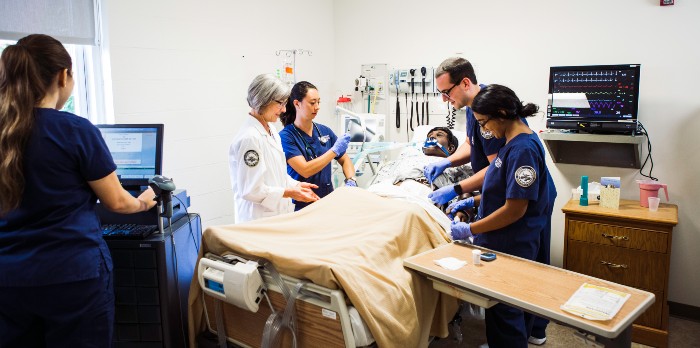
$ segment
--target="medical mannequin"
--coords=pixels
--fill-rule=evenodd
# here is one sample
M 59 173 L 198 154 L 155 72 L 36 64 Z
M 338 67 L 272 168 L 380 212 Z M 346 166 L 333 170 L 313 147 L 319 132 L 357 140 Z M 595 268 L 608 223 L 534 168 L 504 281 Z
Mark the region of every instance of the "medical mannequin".
M 59 347 L 108 347 L 112 345 L 114 318 L 114 294 L 110 251 L 102 237 L 99 219 L 95 211 L 97 199 L 109 210 L 121 213 L 132 213 L 146 211 L 155 205 L 153 190 L 149 188 L 136 199 L 123 189 L 115 172 L 116 166 L 98 129 L 86 119 L 60 110 L 71 95 L 74 84 L 71 58 L 60 42 L 46 35 L 30 35 L 4 49 L 0 58 L 0 347 L 39 347 L 49 345 Z
M 345 178 L 345 185 L 356 187 L 355 169 L 349 156 L 345 153 L 350 139 L 350 135 L 346 134 L 338 138 L 330 128 L 322 124 L 313 122 L 320 108 L 320 98 L 317 88 L 312 84 L 306 81 L 300 81 L 293 86 L 287 103 L 286 110 L 281 116 L 281 120 L 285 127 L 280 133 L 281 140 L 287 163 L 287 172 L 294 179 L 304 182 L 313 183 L 319 187 L 313 190 L 321 199 L 333 191 L 331 162 L 334 158 L 341 166 Z M 311 203 L 294 201 L 295 210 L 299 210 Z
M 512 90 L 504 86 L 494 84 L 485 87 L 475 96 L 472 106 L 476 123 L 495 137 L 506 141 L 504 147 L 499 150 L 495 159 L 486 171 L 477 221 L 473 223 L 452 223 L 452 234 L 466 238 L 474 234 L 474 244 L 531 260 L 537 259 L 551 219 L 551 201 L 553 185 L 545 161 L 544 149 L 538 137 L 520 118 L 535 115 L 538 109 L 534 104 L 523 105 Z M 527 347 L 533 317 L 516 308 L 499 304 L 486 310 L 486 328 L 489 347 Z
M 372 185 L 385 185 L 389 183 L 400 187 L 408 193 L 424 200 L 430 192 L 441 187 L 452 186 L 460 181 L 470 177 L 473 173 L 469 164 L 448 168 L 430 183 L 423 174 L 426 163 L 432 163 L 450 155 L 458 148 L 459 142 L 450 129 L 443 127 L 435 127 L 426 132 L 426 139 L 421 149 L 422 154 L 409 152 L 394 161 L 388 162 L 380 168 Z M 467 207 L 450 214 L 450 221 L 456 216 L 462 221 L 470 221 L 470 217 L 474 216 L 473 210 Z M 478 193 L 466 193 L 459 198 L 466 198 Z M 444 210 L 444 205 L 439 205 L 440 210 Z
M 272 123 L 276 122 L 284 111 L 289 93 L 289 87 L 271 74 L 263 74 L 257 76 L 249 86 L 247 99 L 251 109 L 242 126 L 230 146 L 229 153 L 230 173 L 236 208 L 236 222 L 243 222 L 286 213 L 293 212 L 294 208 L 291 199 L 304 202 L 312 202 L 320 199 L 312 190 L 318 186 L 292 179 L 287 173 L 280 138 Z

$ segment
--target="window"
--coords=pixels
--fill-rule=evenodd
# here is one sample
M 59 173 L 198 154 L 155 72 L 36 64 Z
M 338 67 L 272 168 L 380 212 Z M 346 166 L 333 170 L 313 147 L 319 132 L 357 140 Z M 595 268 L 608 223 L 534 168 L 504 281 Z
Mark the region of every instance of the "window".
M 109 63 L 108 55 L 103 50 L 105 35 L 101 20 L 104 0 L 77 0 L 39 1 L 42 6 L 36 6 L 37 1 L 12 1 L 0 0 L 0 52 L 8 45 L 31 33 L 45 33 L 62 42 L 72 57 L 75 85 L 73 93 L 63 109 L 86 118 L 95 123 L 114 123 L 111 92 L 111 80 L 108 67 Z M 57 13 L 61 15 L 61 20 L 56 20 Z
M 101 62 L 100 51 L 99 47 L 84 45 L 64 45 L 72 58 L 73 68 L 73 77 L 75 81 L 75 86 L 72 95 L 65 104 L 62 111 L 67 111 L 86 118 L 95 123 L 109 123 L 113 122 L 111 112 L 107 111 L 102 80 Z M 14 43 L 17 41 L 0 40 L 0 54 L 5 47 Z

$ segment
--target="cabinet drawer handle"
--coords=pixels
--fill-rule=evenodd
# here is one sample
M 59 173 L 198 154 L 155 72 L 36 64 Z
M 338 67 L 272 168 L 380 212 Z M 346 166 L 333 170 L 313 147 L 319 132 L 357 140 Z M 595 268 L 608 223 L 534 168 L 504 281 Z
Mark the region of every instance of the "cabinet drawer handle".
M 602 233 L 602 235 L 604 238 L 608 238 L 614 240 L 620 240 L 629 241 L 629 237 L 625 236 L 621 236 L 609 235 L 605 233 Z
M 625 264 L 616 264 L 605 261 L 601 261 L 601 265 L 602 264 L 611 268 L 622 268 L 626 269 L 629 267 Z

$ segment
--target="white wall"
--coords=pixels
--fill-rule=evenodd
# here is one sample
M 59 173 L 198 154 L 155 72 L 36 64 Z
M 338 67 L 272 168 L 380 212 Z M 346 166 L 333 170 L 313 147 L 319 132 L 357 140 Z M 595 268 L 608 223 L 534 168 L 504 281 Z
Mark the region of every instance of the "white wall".
M 274 52 L 281 49 L 300 48 L 311 50 L 313 55 L 297 58 L 297 78 L 313 81 L 320 88 L 322 100 L 332 100 L 331 82 L 334 62 L 332 2 L 321 0 L 296 1 L 293 6 L 284 1 L 148 0 L 105 0 L 112 71 L 116 123 L 165 123 L 164 174 L 173 178 L 179 188 L 186 188 L 192 203 L 190 211 L 200 213 L 205 226 L 234 223 L 234 203 L 230 186 L 227 153 L 230 142 L 249 111 L 246 100 L 247 86 L 254 76 L 261 73 L 273 73 L 281 62 Z M 324 109 L 329 114 L 332 106 L 327 102 Z
M 675 6 L 659 7 L 659 0 L 553 0 L 533 1 L 511 0 L 476 1 L 453 0 L 436 2 L 409 0 L 402 1 L 336 0 L 335 5 L 335 88 L 349 93 L 363 63 L 387 63 L 398 68 L 411 65 L 436 67 L 444 58 L 460 53 L 474 64 L 479 82 L 504 84 L 514 89 L 522 100 L 546 106 L 547 81 L 549 66 L 638 63 L 642 64 L 639 117 L 649 131 L 653 147 L 654 175 L 669 185 L 671 202 L 679 206 L 679 225 L 674 229 L 673 240 L 669 300 L 700 307 L 700 252 L 700 219 L 698 215 L 700 143 L 694 140 L 700 137 L 700 101 L 697 97 L 697 80 L 700 75 L 700 46 L 695 38 L 700 37 L 700 1 L 677 1 Z M 639 199 L 639 191 L 634 180 L 641 177 L 636 170 L 615 168 L 556 164 L 548 162 L 559 193 L 553 218 L 553 264 L 562 265 L 564 216 L 560 209 L 570 197 L 571 188 L 577 186 L 581 175 L 597 178 L 601 176 L 622 176 L 623 198 Z M 534 130 L 544 129 L 544 119 L 528 120 Z M 444 124 L 444 116 L 433 118 Z M 384 110 L 394 110 L 391 106 L 383 105 Z M 389 111 L 392 121 L 395 113 Z

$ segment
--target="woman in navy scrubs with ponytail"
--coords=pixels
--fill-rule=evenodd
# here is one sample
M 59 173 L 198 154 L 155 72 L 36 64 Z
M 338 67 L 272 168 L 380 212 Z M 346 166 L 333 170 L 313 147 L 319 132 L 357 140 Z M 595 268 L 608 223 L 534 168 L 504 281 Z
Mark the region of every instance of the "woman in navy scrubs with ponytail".
M 86 119 L 67 112 L 60 111 L 72 93 L 74 84 L 71 58 L 60 42 L 47 35 L 35 34 L 20 39 L 17 44 L 6 47 L 0 57 L 0 347 L 112 347 L 115 306 L 111 255 L 101 233 L 100 222 L 95 210 L 97 198 L 109 210 L 120 213 L 134 213 L 149 210 L 155 205 L 153 190 L 149 188 L 136 198 L 123 189 L 115 172 L 116 166 L 98 129 Z
M 319 187 L 313 190 L 321 199 L 333 191 L 331 167 L 332 160 L 336 159 L 341 166 L 345 177 L 345 185 L 356 187 L 355 170 L 349 156 L 345 154 L 350 138 L 347 133 L 338 138 L 328 126 L 313 122 L 320 108 L 320 98 L 317 88 L 309 82 L 301 81 L 293 85 L 286 109 L 280 118 L 285 127 L 280 133 L 283 148 L 288 165 L 287 170 L 289 175 L 296 180 L 315 184 Z M 295 201 L 295 211 L 300 210 L 311 203 Z
M 492 133 L 496 138 L 505 138 L 506 142 L 488 168 L 485 177 L 477 221 L 470 224 L 461 222 L 452 224 L 452 234 L 458 240 L 474 235 L 474 244 L 531 260 L 536 260 L 542 248 L 542 237 L 547 231 L 551 217 L 551 205 L 556 193 L 545 162 L 544 149 L 537 135 L 520 118 L 535 116 L 539 108 L 533 104 L 523 104 L 512 90 L 504 86 L 493 84 L 483 88 L 475 97 L 472 106 L 476 120 L 481 128 Z M 529 334 L 532 327 L 532 317 L 521 310 L 501 304 L 486 310 L 486 328 L 489 347 L 527 347 Z

